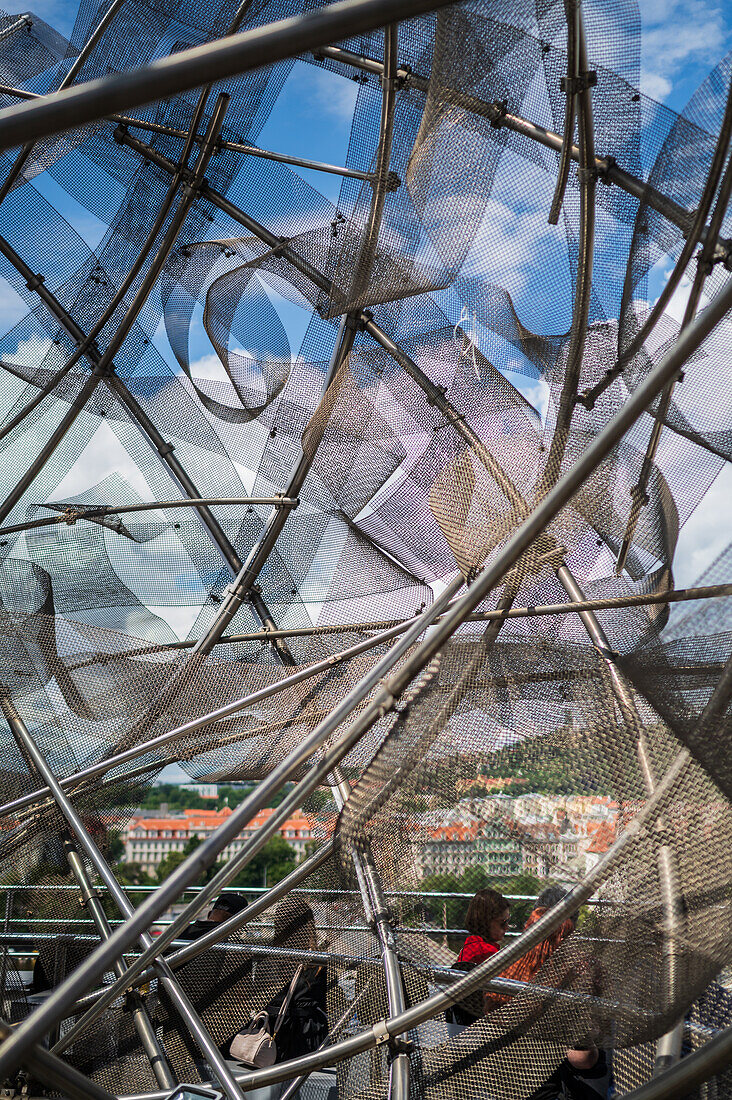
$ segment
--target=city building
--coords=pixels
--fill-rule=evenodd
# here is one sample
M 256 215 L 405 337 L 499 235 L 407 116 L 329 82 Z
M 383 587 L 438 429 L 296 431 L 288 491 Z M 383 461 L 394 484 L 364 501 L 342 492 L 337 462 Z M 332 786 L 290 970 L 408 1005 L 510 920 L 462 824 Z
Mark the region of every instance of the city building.
M 173 852 L 182 851 L 193 837 L 203 841 L 234 812 L 227 806 L 221 810 L 189 809 L 162 817 L 142 810 L 132 817 L 121 835 L 127 861 L 139 864 L 146 873 L 154 874 L 159 864 Z M 300 814 L 296 814 L 279 826 L 278 833 L 295 851 L 299 860 L 305 857 L 307 843 L 314 837 L 312 820 Z M 223 851 L 220 858 L 228 859 L 239 851 L 246 840 L 256 833 L 275 811 L 271 809 L 263 809 L 257 813 L 241 832 Z

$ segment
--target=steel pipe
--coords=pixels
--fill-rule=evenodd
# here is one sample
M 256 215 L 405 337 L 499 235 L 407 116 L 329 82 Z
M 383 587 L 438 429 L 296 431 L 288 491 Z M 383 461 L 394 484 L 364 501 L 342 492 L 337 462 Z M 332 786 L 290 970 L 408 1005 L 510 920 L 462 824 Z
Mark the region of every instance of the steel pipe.
M 367 224 L 362 238 L 354 271 L 353 297 L 358 298 L 367 282 L 373 266 L 388 185 L 388 177 L 392 146 L 396 89 L 396 65 L 397 33 L 395 25 L 385 31 L 385 55 L 379 135 L 372 197 Z M 288 513 L 273 510 L 256 542 L 226 595 L 206 633 L 194 646 L 193 653 L 200 656 L 209 653 L 234 617 L 243 600 L 254 594 L 254 585 L 288 518 Z M 351 312 L 342 322 L 325 381 L 323 401 L 353 345 L 358 318 Z M 302 451 L 285 489 L 287 496 L 298 497 L 311 466 L 320 438 L 308 456 Z
M 0 694 L 0 707 L 21 749 L 49 787 L 59 810 L 93 866 L 104 882 L 117 906 L 127 919 L 128 923 L 101 942 L 96 954 L 111 946 L 119 933 L 129 926 L 136 913 L 81 819 L 65 794 L 30 733 L 18 714 L 9 695 Z M 218 1049 L 203 1026 L 188 998 L 180 988 L 164 960 L 158 959 L 156 965 L 158 976 L 163 987 L 188 1027 L 229 1100 L 244 1100 L 239 1089 Z M 153 942 L 148 932 L 141 929 L 138 936 L 144 950 Z M 0 1049 L 0 1061 L 4 1051 L 13 1041 L 14 1035 Z M 121 956 L 121 951 L 113 955 L 110 961 L 114 964 Z M 42 1013 L 42 1009 L 27 1019 L 35 1019 Z
M 166 732 L 157 737 L 133 746 L 58 781 L 62 788 L 72 788 L 87 780 L 91 780 L 108 771 L 160 747 L 180 739 L 239 712 L 319 674 L 331 670 L 334 665 L 394 639 L 418 621 L 419 616 L 400 623 L 381 633 L 358 643 L 309 666 L 268 686 Z M 49 795 L 51 789 L 44 787 L 0 806 L 0 817 L 6 816 Z
M 182 51 L 136 71 L 104 77 L 0 112 L 0 150 L 99 120 L 110 114 L 166 98 L 211 82 L 212 75 L 218 81 L 295 56 L 324 44 L 364 33 L 397 20 L 407 20 L 446 5 L 444 0 L 340 0 L 327 7 L 246 31 L 238 35 Z
M 0 536 L 40 527 L 61 524 L 72 525 L 81 520 L 89 520 L 106 516 L 140 512 L 159 509 L 172 509 L 192 507 L 235 506 L 267 506 L 289 508 L 297 508 L 299 501 L 291 498 L 281 497 L 223 497 L 219 498 L 187 498 L 180 500 L 144 502 L 138 504 L 130 505 L 77 508 L 72 504 L 60 515 L 38 519 L 10 527 L 0 528 Z M 43 507 L 52 507 L 49 503 Z
M 30 31 L 33 25 L 33 21 L 29 14 L 23 14 L 15 21 L 0 31 L 0 42 L 5 40 L 25 27 Z
M 131 1010 L 132 1021 L 157 1082 L 163 1088 L 172 1089 L 177 1084 L 143 1003 L 139 994 L 137 991 L 130 993 L 128 1006 Z M 107 940 L 111 934 L 111 927 L 100 898 L 92 886 L 82 860 L 71 841 L 67 840 L 64 845 L 68 862 L 80 890 L 82 903 L 90 914 L 101 939 Z M 127 968 L 121 955 L 114 964 L 114 972 L 121 977 Z
M 610 610 L 630 607 L 663 605 L 732 595 L 732 583 L 664 591 L 653 593 L 583 600 L 579 603 L 561 603 L 473 613 L 466 618 L 466 622 L 480 622 L 506 618 L 529 618 L 578 613 L 582 610 Z M 273 637 L 303 637 L 344 633 L 357 633 L 373 630 L 387 630 L 409 620 L 387 620 L 284 629 L 269 632 L 261 631 L 222 635 L 217 644 L 230 644 L 253 641 L 265 641 Z M 197 641 L 190 639 L 177 642 L 146 646 L 109 655 L 106 659 L 113 660 L 182 649 L 192 648 Z M 99 654 L 84 661 L 67 666 L 72 670 L 105 662 L 105 654 Z
M 232 151 L 255 157 L 322 172 L 365 181 L 371 181 L 374 175 L 364 171 L 320 162 L 263 149 L 250 145 L 221 139 L 218 143 L 218 149 Z M 110 115 L 108 120 L 128 127 L 175 137 L 185 137 L 185 131 L 125 115 Z M 201 141 L 197 136 L 194 140 Z

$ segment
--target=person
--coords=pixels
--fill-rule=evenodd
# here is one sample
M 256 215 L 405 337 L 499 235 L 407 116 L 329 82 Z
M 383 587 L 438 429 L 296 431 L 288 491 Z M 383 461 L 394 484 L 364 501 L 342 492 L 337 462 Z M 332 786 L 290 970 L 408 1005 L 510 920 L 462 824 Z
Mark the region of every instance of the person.
M 497 952 L 508 929 L 510 918 L 510 907 L 508 901 L 497 891 L 487 888 L 477 892 L 469 904 L 466 920 L 467 937 L 454 965 L 454 969 L 469 971 Z M 446 1013 L 447 1024 L 462 1027 L 468 1026 L 480 1018 L 481 1013 L 474 998 L 454 1005 Z
M 607 1052 L 592 1044 L 567 1049 L 565 1058 L 545 1082 L 532 1092 L 528 1100 L 607 1100 L 614 1095 L 611 1061 Z M 502 972 L 499 977 L 522 982 L 532 982 L 547 960 L 576 929 L 578 913 L 573 913 L 552 932 Z M 560 886 L 550 886 L 541 893 L 525 925 L 525 931 L 566 897 L 568 892 Z M 486 991 L 484 998 L 485 1012 L 489 1013 L 512 998 Z
M 562 922 L 548 937 L 532 948 L 499 974 L 501 978 L 522 982 L 531 982 L 547 959 L 576 928 L 577 914 L 573 914 Z M 541 893 L 524 926 L 525 931 L 534 924 L 550 909 L 562 901 L 567 894 L 566 890 L 559 886 L 550 886 Z M 487 1013 L 512 999 L 507 996 L 486 991 L 484 998 L 484 1008 Z
M 303 966 L 277 1036 L 277 1063 L 316 1051 L 328 1035 L 326 967 L 322 965 L 308 965 L 303 959 Z M 314 915 L 310 905 L 299 899 L 287 899 L 276 906 L 273 917 L 274 928 L 272 946 L 291 950 L 316 951 L 318 944 Z M 266 1008 L 270 1016 L 275 1019 L 290 987 L 290 978 Z
M 244 910 L 248 904 L 247 900 L 243 895 L 236 893 L 227 893 L 219 896 L 213 903 L 205 919 L 193 922 L 177 936 L 178 940 L 196 941 L 212 929 L 212 928 Z

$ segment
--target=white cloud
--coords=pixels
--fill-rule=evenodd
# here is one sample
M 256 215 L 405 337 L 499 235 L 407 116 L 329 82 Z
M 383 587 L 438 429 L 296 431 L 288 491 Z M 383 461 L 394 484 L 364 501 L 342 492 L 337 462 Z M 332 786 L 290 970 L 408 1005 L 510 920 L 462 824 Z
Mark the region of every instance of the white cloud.
M 81 454 L 54 491 L 53 499 L 62 501 L 93 487 L 110 474 L 116 473 L 124 478 L 137 492 L 142 500 L 147 501 L 152 500 L 150 488 L 140 471 L 113 431 L 106 423 L 102 422 Z
M 732 533 L 729 522 L 723 521 L 729 514 L 729 502 L 732 497 L 732 467 L 726 463 L 721 472 L 681 531 L 674 560 L 674 577 L 677 587 L 685 587 L 695 582 L 701 574 L 729 545 Z
M 642 56 L 641 87 L 644 93 L 661 101 L 672 92 L 674 78 L 690 65 L 697 64 L 709 67 L 715 64 L 723 53 L 730 33 L 724 5 L 705 0 L 654 0 L 642 6 L 644 25 L 641 42 Z
M 644 94 L 657 101 L 662 102 L 671 93 L 673 85 L 667 78 L 655 73 L 648 73 L 643 75 L 642 81 Z
M 19 341 L 14 353 L 5 353 L 3 357 L 6 361 L 12 364 L 35 367 L 41 364 L 53 345 L 51 339 L 34 334 L 27 339 Z
M 191 372 L 195 380 L 208 379 L 217 381 L 231 383 L 218 356 L 214 351 L 192 362 L 190 365 Z
M 7 333 L 28 311 L 28 307 L 21 297 L 6 279 L 0 277 L 0 330 Z
M 350 120 L 353 116 L 359 86 L 351 81 L 328 70 L 309 66 L 296 66 L 290 78 L 290 90 L 296 93 L 300 91 L 305 95 L 315 114 L 320 115 L 324 114 L 341 119 Z

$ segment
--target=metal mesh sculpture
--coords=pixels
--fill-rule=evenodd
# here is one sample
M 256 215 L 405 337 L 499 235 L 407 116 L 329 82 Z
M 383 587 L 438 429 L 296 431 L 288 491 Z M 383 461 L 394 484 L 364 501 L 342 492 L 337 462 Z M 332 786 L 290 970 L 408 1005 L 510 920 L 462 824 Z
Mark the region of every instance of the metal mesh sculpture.
M 228 1097 L 285 1080 L 284 1095 L 318 1096 L 317 1070 L 336 1065 L 338 1097 L 529 1097 L 578 1042 L 613 1048 L 617 1092 L 638 1099 L 731 1095 L 732 1009 L 716 978 L 731 961 L 732 773 L 729 552 L 690 590 L 674 589 L 673 562 L 679 531 L 732 453 L 728 374 L 732 97 L 726 57 L 679 116 L 639 95 L 639 17 L 632 4 L 354 0 L 332 4 L 83 2 L 69 42 L 34 15 L 1 17 L 0 273 L 25 305 L 0 342 L 3 390 L 0 604 L 2 738 L 0 864 L 6 891 L 0 1081 L 37 1095 L 166 1097 L 182 1083 L 208 1083 Z M 460 778 L 557 761 L 569 790 L 612 795 L 620 807 L 617 838 L 560 903 L 497 955 L 461 977 L 413 907 L 424 830 L 417 806 L 452 806 Z M 164 766 L 177 761 L 195 778 L 258 781 L 244 803 L 136 909 L 118 883 L 105 853 L 108 837 Z M 267 152 L 255 144 L 296 59 L 358 83 L 347 164 L 342 168 Z M 225 1060 L 220 1044 L 289 980 L 301 959 L 326 965 L 330 1032 L 322 1051 L 254 1073 Z M 196 944 L 173 941 L 300 806 L 312 812 L 320 837 L 314 852 L 281 882 Z M 42 1005 L 27 1006 L 8 952 L 13 898 L 38 896 L 66 934 L 37 934 L 37 947 L 56 984 Z M 149 928 L 282 787 L 285 798 L 155 941 Z M 502 980 L 500 974 L 590 898 L 600 902 L 531 983 Z M 269 942 L 273 913 L 304 889 L 328 944 Z M 92 249 L 33 181 L 44 175 L 107 228 Z M 444 1008 L 490 986 L 506 1003 L 455 1037 L 445 1031 Z M 113 468 L 80 494 L 69 477 L 100 439 L 138 472 L 134 483 Z M 191 361 L 191 330 L 202 323 L 222 371 L 201 379 Z M 279 297 L 311 312 L 301 347 L 294 350 L 274 303 Z M 337 205 L 329 202 L 292 169 L 306 167 L 343 177 Z M 191 607 L 190 641 L 177 642 L 160 609 Z M 662 259 L 671 270 L 660 296 L 649 301 L 649 275 Z M 680 320 L 667 309 L 687 270 L 693 274 Z M 528 384 L 544 388 L 542 414 L 523 396 Z M 78 894 L 94 924 L 78 931 Z

